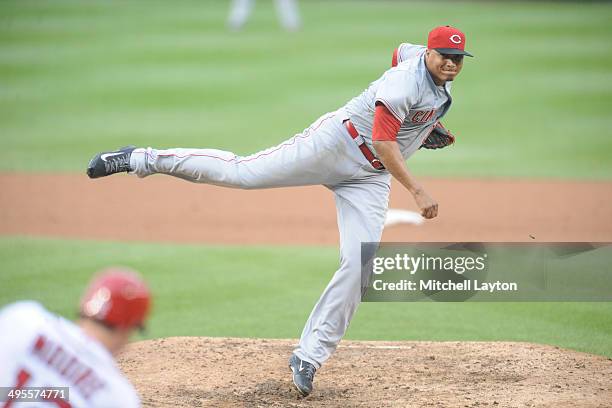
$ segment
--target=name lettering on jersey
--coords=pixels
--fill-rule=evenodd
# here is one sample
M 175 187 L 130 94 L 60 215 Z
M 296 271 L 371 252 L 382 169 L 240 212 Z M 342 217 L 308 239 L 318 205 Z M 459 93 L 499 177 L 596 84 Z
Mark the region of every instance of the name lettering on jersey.
M 39 335 L 33 345 L 31 350 L 32 354 L 38 358 L 70 383 L 75 386 L 85 399 L 89 399 L 95 392 L 105 387 L 105 383 L 99 378 L 91 368 L 84 364 L 74 355 L 41 335 Z
M 413 123 L 426 123 L 430 121 L 434 116 L 436 114 L 437 108 L 432 110 L 415 111 L 410 113 L 410 121 Z

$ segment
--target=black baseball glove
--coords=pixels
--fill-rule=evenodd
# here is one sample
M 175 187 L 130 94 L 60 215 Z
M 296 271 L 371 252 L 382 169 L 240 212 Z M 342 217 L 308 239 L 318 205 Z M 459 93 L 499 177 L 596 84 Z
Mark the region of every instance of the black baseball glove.
M 420 147 L 420 148 L 433 149 L 440 149 L 449 146 L 455 142 L 455 137 L 438 121 L 434 126 L 431 132 Z

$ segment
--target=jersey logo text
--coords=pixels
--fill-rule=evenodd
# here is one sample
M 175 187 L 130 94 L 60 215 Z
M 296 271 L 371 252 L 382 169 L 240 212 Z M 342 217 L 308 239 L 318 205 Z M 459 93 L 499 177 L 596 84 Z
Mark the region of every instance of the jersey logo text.
M 433 110 L 416 111 L 410 115 L 410 120 L 413 123 L 426 123 L 430 121 L 434 116 L 437 110 L 433 108 Z

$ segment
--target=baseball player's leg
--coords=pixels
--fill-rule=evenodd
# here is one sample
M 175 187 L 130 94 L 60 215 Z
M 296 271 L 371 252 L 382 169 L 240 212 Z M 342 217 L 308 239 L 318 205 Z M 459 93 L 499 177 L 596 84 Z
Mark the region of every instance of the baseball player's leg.
M 346 133 L 338 114 L 334 112 L 323 116 L 303 132 L 276 146 L 249 156 L 238 156 L 231 152 L 209 149 L 180 149 L 158 150 L 150 148 L 133 150 L 129 164 L 133 173 L 141 177 L 156 173 L 163 173 L 191 181 L 247 189 L 322 184 L 333 184 L 350 177 L 358 171 L 362 163 L 353 157 L 354 143 Z
M 332 187 L 335 194 L 340 238 L 341 261 L 340 266 L 312 311 L 302 333 L 299 345 L 294 352 L 299 358 L 314 364 L 318 368 L 330 357 L 345 333 L 352 317 L 361 300 L 362 279 L 361 270 L 361 242 L 379 242 L 382 232 L 387 209 L 390 186 L 390 175 L 380 174 L 367 181 L 361 180 Z
M 281 23 L 285 29 L 291 31 L 295 31 L 299 29 L 301 24 L 300 19 L 299 12 L 297 4 L 297 0 L 276 0 L 276 7 Z
M 255 0 L 232 0 L 230 12 L 228 19 L 228 26 L 234 30 L 238 30 L 242 28 L 246 23 L 252 11 L 253 6 Z

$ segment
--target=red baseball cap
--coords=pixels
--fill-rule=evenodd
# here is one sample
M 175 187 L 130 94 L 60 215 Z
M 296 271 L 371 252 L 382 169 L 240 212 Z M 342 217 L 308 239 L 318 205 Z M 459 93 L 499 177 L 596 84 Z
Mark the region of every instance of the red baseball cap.
M 465 39 L 465 34 L 456 28 L 449 26 L 440 26 L 435 28 L 429 33 L 427 47 L 430 49 L 434 49 L 443 54 L 447 54 L 464 55 L 472 57 L 474 56 L 464 49 L 466 40 Z
M 96 275 L 86 290 L 80 304 L 80 312 L 81 316 L 93 319 L 111 327 L 124 328 L 144 328 L 144 322 L 150 309 L 151 297 L 150 291 L 143 279 L 133 270 L 123 267 L 113 267 L 102 271 Z

